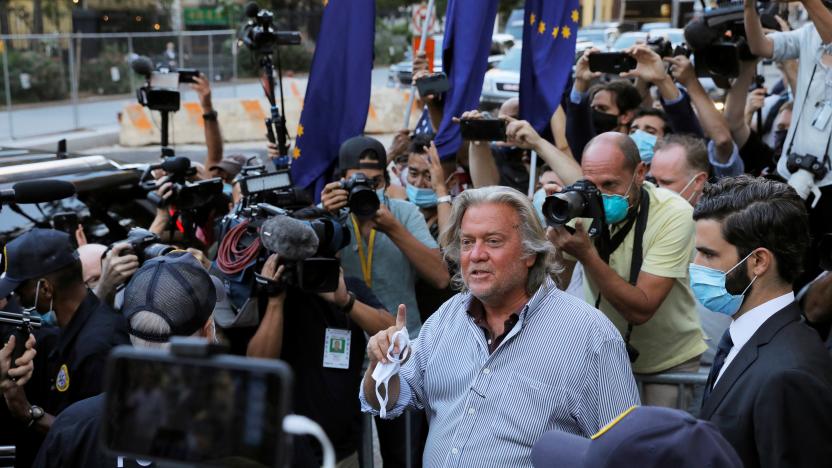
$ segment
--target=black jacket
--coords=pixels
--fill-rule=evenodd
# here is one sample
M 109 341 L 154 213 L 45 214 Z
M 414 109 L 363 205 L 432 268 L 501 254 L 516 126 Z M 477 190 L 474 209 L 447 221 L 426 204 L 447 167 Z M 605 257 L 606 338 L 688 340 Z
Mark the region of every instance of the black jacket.
M 739 454 L 746 468 L 765 467 L 804 467 L 825 466 L 832 461 L 832 360 L 820 341 L 817 332 L 801 322 L 799 306 L 793 302 L 775 314 L 762 325 L 740 351 L 717 382 L 710 396 L 704 403 L 700 417 L 715 424 Z

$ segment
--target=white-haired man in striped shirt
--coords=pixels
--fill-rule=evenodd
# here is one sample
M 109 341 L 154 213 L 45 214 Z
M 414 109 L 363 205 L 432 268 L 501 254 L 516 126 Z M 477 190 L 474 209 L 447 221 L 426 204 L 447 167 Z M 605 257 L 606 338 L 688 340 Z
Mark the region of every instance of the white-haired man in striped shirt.
M 423 458 L 424 466 L 532 466 L 531 447 L 544 432 L 554 429 L 589 437 L 627 408 L 640 402 L 625 347 L 620 334 L 603 314 L 586 303 L 559 290 L 553 282 L 554 252 L 527 196 L 511 188 L 494 186 L 464 191 L 454 202 L 450 221 L 441 238 L 447 260 L 460 266 L 454 281 L 462 291 L 445 303 L 423 326 L 400 369 L 379 392 L 386 404 L 386 418 L 398 417 L 407 408 L 424 408 L 431 424 Z M 379 414 L 380 405 L 373 373 L 379 363 L 388 363 L 388 348 L 395 333 L 404 327 L 406 309 L 400 305 L 396 325 L 372 337 L 368 345 L 370 363 L 360 393 L 363 411 Z M 398 340 L 392 352 L 398 354 Z

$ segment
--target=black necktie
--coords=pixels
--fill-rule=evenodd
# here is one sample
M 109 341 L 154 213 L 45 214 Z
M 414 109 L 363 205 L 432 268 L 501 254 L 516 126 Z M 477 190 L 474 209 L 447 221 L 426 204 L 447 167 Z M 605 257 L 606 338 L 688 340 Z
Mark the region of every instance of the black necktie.
M 718 345 L 713 364 L 709 374 L 703 397 L 703 404 L 707 399 L 716 381 L 720 371 L 724 364 L 726 358 L 733 345 L 729 330 L 726 330 L 721 339 Z

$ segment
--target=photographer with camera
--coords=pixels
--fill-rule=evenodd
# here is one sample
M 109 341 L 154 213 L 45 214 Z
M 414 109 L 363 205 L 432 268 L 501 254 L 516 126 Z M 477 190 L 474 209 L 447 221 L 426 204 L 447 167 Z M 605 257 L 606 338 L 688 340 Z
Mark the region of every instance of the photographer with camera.
M 22 306 L 42 315 L 54 310 L 59 330 L 47 340 L 42 340 L 41 356 L 36 363 L 34 376 L 25 388 L 18 387 L 7 390 L 4 395 L 11 414 L 20 425 L 20 437 L 26 439 L 35 439 L 37 434 L 47 434 L 55 416 L 72 403 L 100 393 L 103 385 L 104 362 L 111 348 L 128 342 L 124 321 L 84 285 L 80 261 L 67 233 L 59 231 L 35 228 L 8 243 L 5 248 L 6 271 L 0 281 L 0 297 L 5 297 L 13 292 L 19 299 Z M 34 455 L 23 452 L 18 455 L 20 461 Z
M 84 282 L 103 302 L 112 307 L 114 303 L 115 295 L 119 288 L 127 282 L 140 266 L 138 256 L 131 251 L 131 246 L 126 243 L 119 243 L 110 248 L 100 244 L 88 244 L 77 249 L 81 261 Z
M 442 289 L 448 286 L 450 277 L 436 242 L 431 235 L 424 218 L 417 206 L 409 202 L 387 197 L 386 153 L 382 144 L 374 139 L 360 136 L 349 139 L 341 145 L 339 156 L 339 169 L 345 180 L 333 182 L 325 186 L 321 196 L 323 208 L 345 220 L 351 234 L 350 244 L 340 252 L 345 275 L 362 278 L 388 311 L 394 310 L 403 302 L 412 311 L 408 325 L 409 334 L 416 337 L 422 324 L 416 298 L 417 275 L 433 288 Z M 405 420 L 378 423 L 383 458 L 390 464 L 404 464 Z M 418 431 L 414 423 L 410 435 L 417 435 Z
M 797 30 L 765 34 L 755 2 L 746 0 L 744 4 L 745 29 L 751 51 L 756 56 L 781 62 L 792 59 L 798 59 L 798 71 L 797 86 L 793 91 L 794 97 L 793 115 L 777 164 L 777 173 L 793 187 L 803 199 L 809 201 L 810 230 L 813 238 L 812 251 L 818 248 L 817 242 L 823 234 L 832 232 L 832 218 L 828 214 L 832 208 L 832 157 L 829 150 L 832 143 L 832 53 L 828 46 L 832 41 L 832 15 L 826 3 L 820 0 L 806 0 L 800 1 L 812 21 Z M 808 255 L 804 274 L 796 281 L 799 287 L 818 274 L 817 256 Z
M 212 315 L 215 304 L 222 294 L 201 263 L 191 253 L 177 252 L 149 260 L 142 265 L 125 288 L 125 299 L 122 314 L 129 324 L 129 341 L 133 346 L 145 348 L 167 348 L 171 336 L 192 336 L 205 338 L 213 343 L 217 341 Z M 100 391 L 96 395 L 69 406 L 55 419 L 33 465 L 37 467 L 106 467 L 125 466 L 124 457 L 111 457 L 103 452 L 99 438 L 105 410 L 105 394 Z M 153 411 L 151 398 L 134 401 L 137 406 L 135 438 L 147 437 L 147 429 L 162 423 L 163 415 Z M 200 404 L 195 400 L 190 404 Z M 188 411 L 187 405 L 182 411 Z
M 269 279 L 274 286 L 269 293 L 267 306 L 257 331 L 248 344 L 247 356 L 284 360 L 293 369 L 295 386 L 293 408 L 296 414 L 305 415 L 320 424 L 335 447 L 339 467 L 357 467 L 362 431 L 359 402 L 354 398 L 359 389 L 367 335 L 372 335 L 392 325 L 394 320 L 360 279 L 345 276 L 342 269 L 339 276 L 337 289 L 333 292 L 313 293 L 285 284 L 281 277 L 285 269 L 278 254 L 272 254 L 262 268 L 261 276 Z M 305 438 L 294 440 L 293 466 L 314 467 L 321 466 L 322 456 L 316 444 Z M 318 209 L 307 209 L 299 216 L 315 218 L 326 214 Z
M 579 158 L 589 140 L 602 132 L 615 131 L 629 134 L 629 127 L 637 110 L 642 103 L 642 97 L 637 88 L 626 80 L 616 80 L 590 87 L 592 81 L 602 76 L 601 72 L 591 72 L 589 65 L 589 55 L 600 52 L 598 48 L 590 48 L 585 51 L 575 65 L 574 82 L 566 107 L 566 134 L 573 155 Z
M 694 299 L 689 286 L 687 268 L 693 248 L 692 206 L 676 194 L 644 181 L 646 170 L 634 142 L 629 137 L 610 131 L 593 139 L 585 150 L 581 164 L 584 180 L 592 187 L 571 189 L 583 198 L 592 197 L 590 206 L 600 209 L 600 213 L 593 213 L 593 227 L 599 224 L 601 233 L 593 243 L 583 223 L 576 221 L 573 234 L 566 227 L 555 224 L 547 231 L 550 241 L 568 255 L 565 269 L 561 275 L 560 285 L 569 284 L 575 260 L 583 264 L 583 281 L 586 301 L 598 307 L 617 327 L 628 344 L 634 373 L 652 374 L 670 371 L 698 372 L 699 357 L 706 349 L 697 317 Z M 676 403 L 678 387 L 645 383 L 643 394 L 644 404 L 673 407 Z M 573 199 L 569 186 L 566 193 L 554 195 L 556 200 Z M 588 217 L 582 211 L 574 217 Z

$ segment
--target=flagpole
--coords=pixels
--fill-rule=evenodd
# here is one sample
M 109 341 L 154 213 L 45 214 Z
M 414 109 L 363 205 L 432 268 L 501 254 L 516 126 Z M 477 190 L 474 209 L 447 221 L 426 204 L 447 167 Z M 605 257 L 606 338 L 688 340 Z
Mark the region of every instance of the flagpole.
M 425 18 L 422 26 L 421 39 L 418 52 L 414 52 L 413 59 L 414 59 L 425 50 L 426 41 L 431 18 L 433 13 L 434 5 L 434 0 L 429 0 Z M 405 111 L 403 128 L 409 129 L 409 124 L 411 113 L 411 111 L 415 101 L 416 86 L 411 83 L 410 96 L 408 104 Z M 413 77 L 413 68 L 411 65 L 412 75 Z
M 529 178 L 528 195 L 531 199 L 534 195 L 534 190 L 536 182 L 536 169 L 538 156 L 535 150 L 531 150 L 530 167 Z

